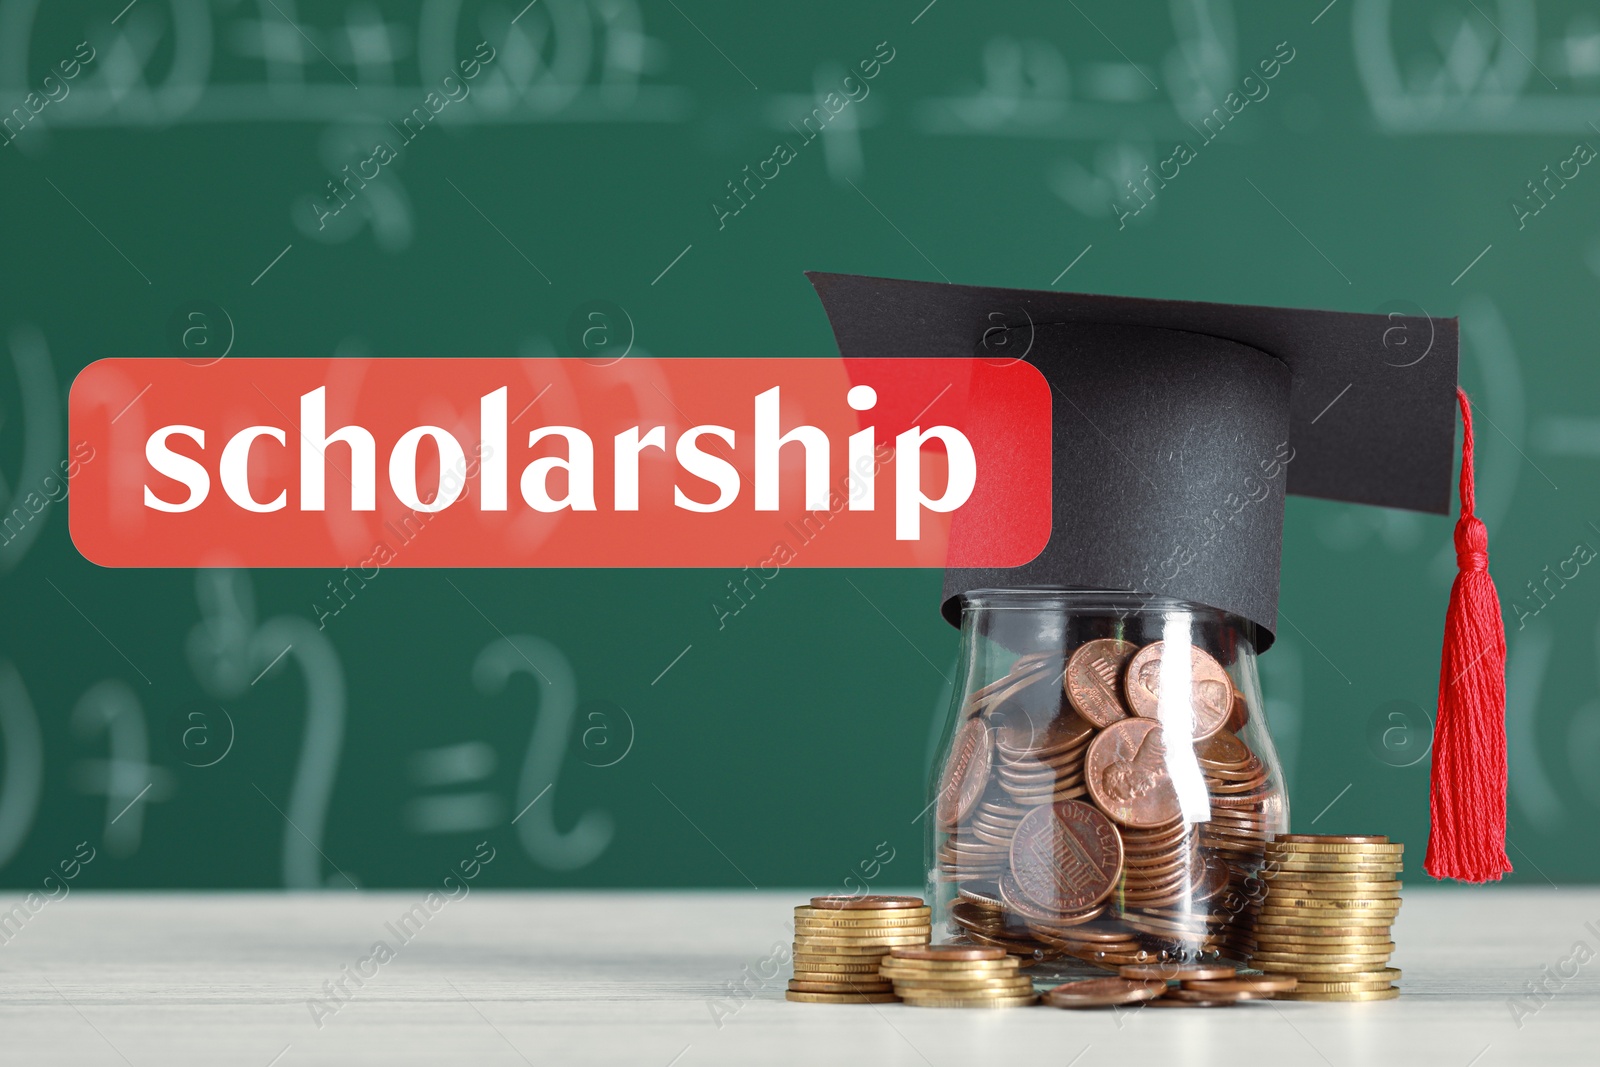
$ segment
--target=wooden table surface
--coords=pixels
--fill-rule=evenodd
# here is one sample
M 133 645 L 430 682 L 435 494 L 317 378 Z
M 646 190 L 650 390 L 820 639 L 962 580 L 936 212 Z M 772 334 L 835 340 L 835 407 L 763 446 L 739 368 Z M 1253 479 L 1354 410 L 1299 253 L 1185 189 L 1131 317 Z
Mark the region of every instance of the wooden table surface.
M 1403 994 L 1397 1001 L 1368 1004 L 1258 1004 L 1211 1011 L 1068 1012 L 1040 1007 L 991 1011 L 788 1004 L 781 996 L 788 968 L 762 964 L 791 936 L 786 919 L 805 892 L 474 892 L 451 901 L 415 892 L 325 894 L 79 893 L 0 919 L 0 1064 L 182 1065 L 413 1064 L 608 1064 L 652 1067 L 778 1063 L 899 1065 L 1300 1064 L 1334 1067 L 1397 1063 L 1453 1067 L 1600 1062 L 1600 958 L 1600 889 L 1409 889 L 1396 929 Z M 728 985 L 748 975 L 753 997 L 728 1000 Z M 329 1000 L 330 983 L 341 980 L 348 993 Z M 1546 993 L 1530 995 L 1528 982 L 1544 982 Z

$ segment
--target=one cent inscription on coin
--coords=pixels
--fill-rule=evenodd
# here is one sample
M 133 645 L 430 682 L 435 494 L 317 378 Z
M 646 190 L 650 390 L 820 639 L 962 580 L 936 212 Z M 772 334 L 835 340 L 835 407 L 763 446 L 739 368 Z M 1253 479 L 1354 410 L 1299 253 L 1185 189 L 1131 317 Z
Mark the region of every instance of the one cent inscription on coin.
M 1069 800 L 1034 809 L 1019 823 L 1010 851 L 1011 872 L 1019 889 L 1038 906 L 1065 913 L 1087 908 L 1108 897 L 1121 874 L 1123 855 L 1122 841 L 1114 826 L 1095 808 L 1079 801 Z

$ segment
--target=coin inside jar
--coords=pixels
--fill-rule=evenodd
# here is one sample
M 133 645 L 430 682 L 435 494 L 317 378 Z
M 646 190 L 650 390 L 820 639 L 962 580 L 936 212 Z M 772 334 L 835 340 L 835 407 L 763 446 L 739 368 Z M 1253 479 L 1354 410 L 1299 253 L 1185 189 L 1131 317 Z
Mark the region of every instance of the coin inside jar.
M 1187 702 L 1188 716 L 1192 718 L 1194 740 L 1202 740 L 1221 730 L 1232 712 L 1234 692 L 1231 680 L 1216 659 L 1199 647 L 1190 645 L 1188 649 L 1190 697 Z M 1145 646 L 1129 659 L 1124 680 L 1124 689 L 1129 705 L 1136 715 L 1153 719 L 1162 718 L 1161 690 L 1165 641 L 1157 641 Z
M 954 829 L 971 811 L 982 795 L 990 777 L 992 757 L 992 742 L 987 723 L 982 719 L 973 719 L 966 722 L 958 732 L 943 774 L 937 804 L 937 818 L 946 830 Z
M 1081 645 L 1069 658 L 1063 678 L 1065 693 L 1072 706 L 1087 721 L 1097 727 L 1105 727 L 1129 715 L 1122 701 L 1123 676 L 1128 661 L 1139 649 L 1130 642 L 1114 639 L 1096 639 Z
M 1036 809 L 1020 822 L 1010 849 L 1011 876 L 1023 894 L 1038 906 L 1062 912 L 1080 911 L 1109 897 L 1122 871 L 1123 854 L 1121 839 L 1112 823 L 1098 810 L 1080 801 L 1067 800 Z
M 1181 812 L 1180 802 L 1166 766 L 1166 752 L 1161 725 L 1147 718 L 1123 719 L 1102 731 L 1090 745 L 1086 756 L 1085 781 L 1089 794 L 1099 808 L 1121 825 L 1140 829 L 1164 827 L 1178 818 Z

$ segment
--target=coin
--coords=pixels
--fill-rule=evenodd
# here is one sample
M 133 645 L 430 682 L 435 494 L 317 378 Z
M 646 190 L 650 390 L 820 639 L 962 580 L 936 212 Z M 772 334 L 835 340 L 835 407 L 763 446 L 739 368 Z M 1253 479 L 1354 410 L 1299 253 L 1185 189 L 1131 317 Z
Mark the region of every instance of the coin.
M 1394 942 L 1387 940 L 1364 942 L 1353 942 L 1347 939 L 1320 943 L 1307 939 L 1292 942 L 1277 938 L 1263 939 L 1258 946 L 1258 951 L 1265 952 L 1291 953 L 1312 956 L 1348 954 L 1368 955 L 1391 954 L 1395 948 Z
M 1204 764 L 1226 767 L 1246 767 L 1255 757 L 1246 744 L 1230 731 L 1223 728 L 1195 745 L 1195 754 L 1198 760 Z
M 854 957 L 846 959 L 824 955 L 795 953 L 791 959 L 796 972 L 877 973 L 879 965 L 878 957 Z
M 983 978 L 1005 977 L 1017 973 L 1021 962 L 1015 957 L 1006 957 L 999 960 L 974 961 L 961 964 L 959 970 L 953 970 L 947 966 L 928 961 L 900 961 L 885 959 L 878 970 L 884 977 L 901 978 L 922 978 L 955 975 Z
M 814 946 L 832 949 L 842 947 L 862 947 L 866 948 L 926 944 L 930 932 L 926 929 L 915 934 L 874 936 L 864 939 L 805 934 L 797 934 L 794 939 L 795 946 Z
M 1315 987 L 1321 985 L 1339 986 L 1344 985 L 1384 985 L 1399 980 L 1402 976 L 1402 969 L 1390 967 L 1366 972 L 1350 972 L 1340 973 L 1336 978 L 1324 979 L 1300 979 L 1300 990 L 1305 991 L 1319 991 Z M 1336 990 L 1319 990 L 1323 991 L 1338 991 Z
M 928 910 L 925 902 L 921 897 L 905 896 L 863 895 L 829 895 L 812 897 L 810 903 L 811 907 L 829 910 L 900 910 L 914 908 Z
M 1102 731 L 1090 745 L 1086 757 L 1084 775 L 1089 794 L 1099 808 L 1123 826 L 1139 829 L 1165 827 L 1179 816 L 1181 810 L 1175 788 L 1168 774 L 1162 728 L 1147 718 L 1120 720 Z
M 1073 981 L 1057 986 L 1043 995 L 1042 1000 L 1047 1005 L 1062 1008 L 1094 1008 L 1148 1001 L 1162 994 L 1167 988 L 1165 981 L 1131 979 L 1119 977 L 1106 977 Z
M 1207 992 L 1185 987 L 1169 988 L 1164 994 L 1162 998 L 1196 1003 L 1215 1004 L 1222 1002 L 1234 1002 L 1252 999 L 1266 999 L 1270 994 L 1248 989 L 1218 990 Z
M 887 981 L 885 977 L 880 976 L 876 968 L 862 972 L 843 972 L 811 970 L 796 968 L 791 976 L 794 981 L 836 983 L 853 983 L 870 985 Z
M 1267 843 L 1267 854 L 1272 855 L 1297 856 L 1320 856 L 1341 858 L 1378 857 L 1398 857 L 1404 854 L 1404 845 L 1399 843 L 1381 844 L 1357 844 L 1335 843 L 1301 844 L 1283 843 L 1280 839 Z
M 1252 955 L 1252 962 L 1259 965 L 1264 962 L 1291 963 L 1303 963 L 1309 965 L 1360 963 L 1375 965 L 1386 964 L 1392 953 L 1388 950 L 1354 951 L 1347 947 L 1334 952 L 1301 951 L 1298 947 L 1293 950 L 1261 949 Z
M 1314 845 L 1315 844 L 1387 844 L 1391 841 L 1387 836 L 1379 835 L 1324 835 L 1280 834 L 1274 839 L 1279 842 Z
M 891 958 L 898 960 L 944 961 L 977 961 L 1002 959 L 1005 955 L 1003 951 L 988 947 L 939 944 L 915 948 L 898 948 L 891 951 Z
M 1293 975 L 1237 975 L 1232 978 L 1217 980 L 1183 980 L 1183 988 L 1202 991 L 1231 992 L 1252 992 L 1268 996 L 1297 989 L 1298 981 Z
M 1190 698 L 1187 703 L 1193 724 L 1193 738 L 1201 741 L 1221 729 L 1231 714 L 1234 692 L 1231 680 L 1216 659 L 1199 647 L 1190 645 L 1189 650 Z M 1123 687 L 1130 707 L 1137 715 L 1152 719 L 1161 718 L 1160 692 L 1165 642 L 1158 641 L 1144 647 L 1128 661 Z
M 1034 810 L 1020 822 L 1010 850 L 1010 873 L 1021 892 L 1036 905 L 1063 912 L 1084 910 L 1110 895 L 1122 870 L 1122 841 L 1111 821 L 1091 805 L 1075 800 L 1067 800 Z
M 1252 965 L 1265 972 L 1296 974 L 1300 976 L 1315 975 L 1336 975 L 1348 973 L 1357 973 L 1377 969 L 1388 957 L 1373 961 L 1362 961 L 1345 963 L 1298 962 L 1263 960 L 1259 954 L 1252 958 Z
M 816 944 L 796 938 L 794 945 L 796 954 L 804 954 L 836 957 L 867 956 L 878 958 L 885 956 L 891 946 L 880 942 L 870 942 L 866 943 L 846 942 L 838 944 Z M 920 941 L 914 940 L 908 943 L 923 943 Z
M 1096 639 L 1086 643 L 1074 651 L 1068 661 L 1064 676 L 1065 694 L 1075 710 L 1089 723 L 1102 728 L 1129 715 L 1121 698 L 1122 679 L 1128 660 L 1139 650 L 1137 645 L 1117 639 Z
M 825 993 L 794 991 L 785 992 L 785 999 L 792 1002 L 832 1004 L 862 1004 L 894 1002 L 899 999 L 893 992 L 861 994 L 845 993 Z
M 1371 899 L 1381 897 L 1399 897 L 1402 883 L 1396 881 L 1386 882 L 1361 882 L 1350 885 L 1308 882 L 1276 878 L 1262 884 L 1264 892 L 1302 899 Z
M 1182 999 L 1169 996 L 1163 996 L 1150 1001 L 1144 1006 L 1163 1008 L 1191 1008 L 1226 1007 L 1241 1003 L 1240 999 L 1219 999 L 1197 1000 Z
M 1238 969 L 1230 965 L 1213 965 L 1166 963 L 1149 963 L 1118 967 L 1118 973 L 1122 978 L 1148 980 L 1180 980 L 1195 981 L 1228 979 L 1236 976 Z
M 882 981 L 855 983 L 846 981 L 832 982 L 794 979 L 789 982 L 787 987 L 790 991 L 816 993 L 850 993 L 863 994 L 892 992 L 893 988 L 892 984 L 886 981 Z
M 1037 998 L 1032 993 L 1016 996 L 996 996 L 958 997 L 945 994 L 925 996 L 913 991 L 908 991 L 908 995 L 902 998 L 906 1004 L 919 1007 L 946 1008 L 994 1008 L 1024 1006 L 1034 1004 Z
M 1392 987 L 1387 989 L 1346 991 L 1347 992 L 1299 992 L 1280 994 L 1279 999 L 1302 1001 L 1329 1002 L 1347 1001 L 1352 1002 L 1396 999 L 1400 994 L 1400 989 Z
M 860 924 L 842 925 L 804 918 L 795 918 L 795 931 L 833 936 L 868 937 L 880 934 L 899 934 L 915 932 L 930 928 L 927 916 L 909 921 L 882 922 L 870 925 Z
M 982 795 L 989 780 L 993 755 L 992 740 L 987 723 L 981 719 L 971 719 L 958 730 L 942 775 L 937 802 L 937 818 L 943 828 L 952 829 L 967 816 Z
M 1032 979 L 1023 975 L 1004 977 L 972 977 L 956 975 L 949 977 L 905 977 L 897 976 L 892 980 L 896 991 L 927 992 L 941 992 L 964 996 L 980 994 L 1003 995 L 1032 992 Z

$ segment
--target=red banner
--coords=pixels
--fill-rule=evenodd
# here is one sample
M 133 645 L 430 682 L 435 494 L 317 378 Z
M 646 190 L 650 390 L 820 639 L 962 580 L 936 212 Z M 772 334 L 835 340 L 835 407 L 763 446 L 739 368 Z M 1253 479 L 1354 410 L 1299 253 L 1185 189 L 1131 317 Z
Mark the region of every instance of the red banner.
M 94 450 L 73 481 L 69 506 L 72 541 L 91 562 L 114 567 L 224 566 L 859 567 L 1017 566 L 1040 552 L 1050 533 L 1051 405 L 1047 382 L 1030 364 L 959 359 L 835 359 L 628 359 L 601 367 L 579 359 L 232 359 L 200 368 L 178 359 L 107 359 L 88 366 L 73 383 L 69 408 L 71 442 Z

